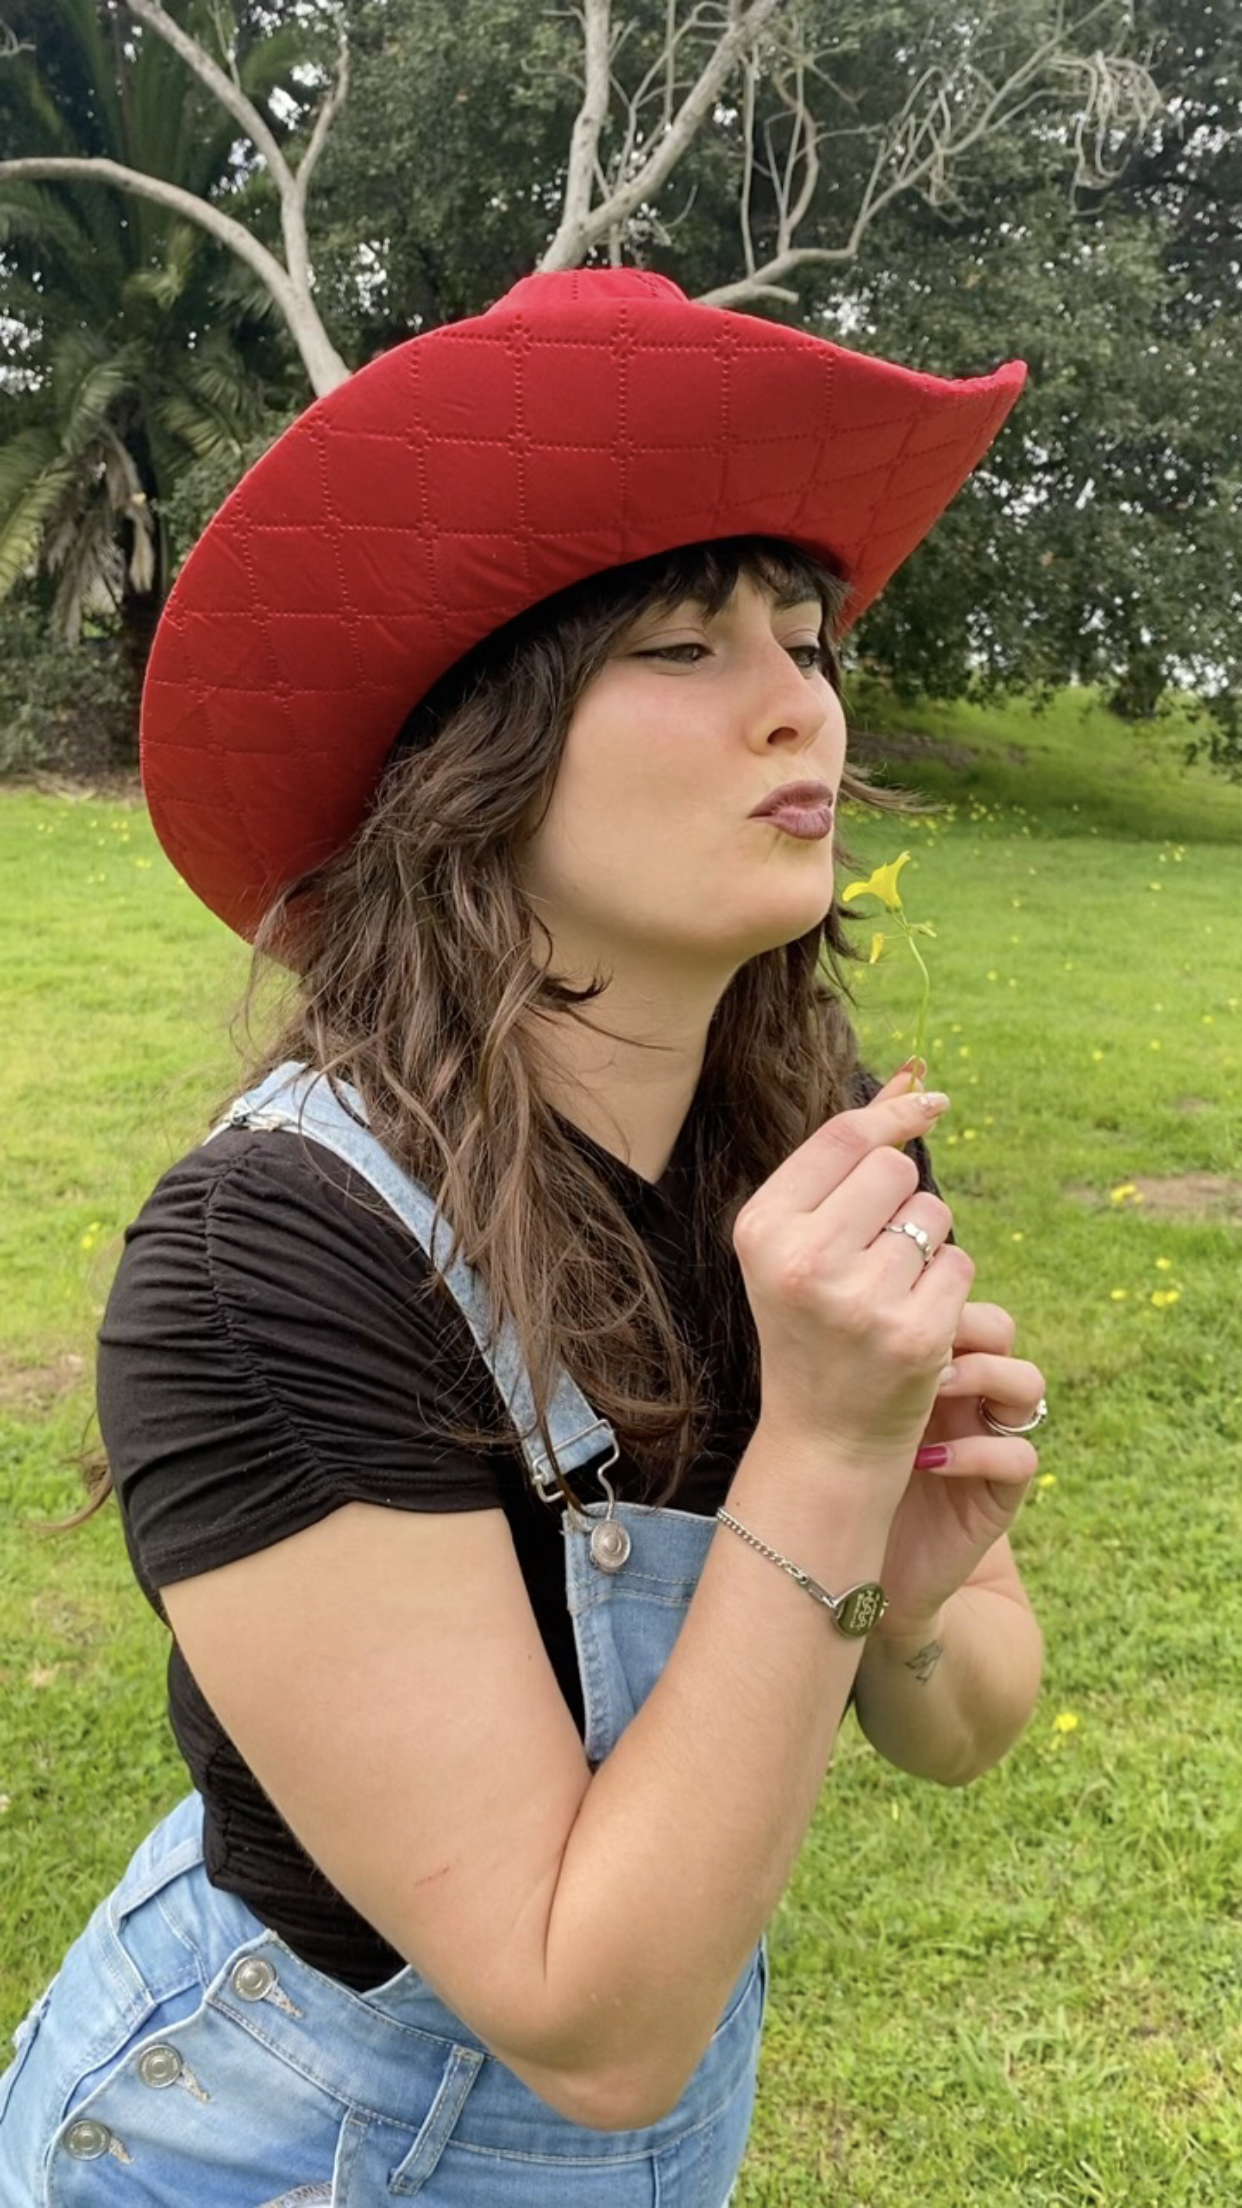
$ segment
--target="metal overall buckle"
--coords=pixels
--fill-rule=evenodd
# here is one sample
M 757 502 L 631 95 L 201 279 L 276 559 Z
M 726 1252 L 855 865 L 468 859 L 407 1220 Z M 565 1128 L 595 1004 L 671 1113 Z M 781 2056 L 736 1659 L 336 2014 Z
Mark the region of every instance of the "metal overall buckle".
M 550 1466 L 547 1457 L 541 1453 L 537 1460 L 533 1480 L 542 1500 L 552 1504 L 564 1503 L 567 1523 L 577 1531 L 589 1533 L 588 1550 L 591 1563 L 604 1573 L 615 1573 L 622 1569 L 631 1554 L 632 1544 L 629 1532 L 615 1516 L 616 1494 L 605 1473 L 619 1460 L 619 1446 L 614 1439 L 611 1452 L 594 1471 L 607 1499 L 607 1508 L 602 1519 L 591 1519 L 557 1467 Z

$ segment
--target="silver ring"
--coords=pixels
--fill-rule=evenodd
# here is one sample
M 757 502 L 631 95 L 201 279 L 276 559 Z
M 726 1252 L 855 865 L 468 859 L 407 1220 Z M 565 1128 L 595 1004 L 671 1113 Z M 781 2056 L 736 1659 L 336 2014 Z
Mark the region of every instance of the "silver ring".
M 990 1413 L 985 1399 L 979 1398 L 978 1408 L 981 1420 L 987 1429 L 995 1435 L 1006 1438 L 1023 1436 L 1037 1429 L 1049 1417 L 1046 1398 L 1041 1397 L 1031 1417 L 1024 1423 L 1009 1425 L 999 1421 Z
M 931 1263 L 935 1253 L 930 1237 L 926 1230 L 916 1222 L 909 1220 L 898 1222 L 890 1222 L 886 1224 L 884 1231 L 900 1234 L 913 1241 L 919 1249 L 924 1267 Z

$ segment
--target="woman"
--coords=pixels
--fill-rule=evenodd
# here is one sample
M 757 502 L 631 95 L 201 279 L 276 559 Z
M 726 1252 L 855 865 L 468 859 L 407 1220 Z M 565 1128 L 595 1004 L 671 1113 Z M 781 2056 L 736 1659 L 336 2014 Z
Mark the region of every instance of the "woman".
M 6 2202 L 281 2203 L 573 2204 L 724 2208 L 745 2147 L 766 1994 L 765 1926 L 789 1878 L 849 1700 L 876 1749 L 905 1770 L 959 1784 L 996 1761 L 1026 1723 L 1038 1685 L 1041 1641 L 1006 1536 L 1034 1469 L 1043 1384 L 1002 1309 L 978 1300 L 921 1142 L 945 1106 L 909 1063 L 881 1088 L 860 1071 L 842 997 L 831 822 L 848 773 L 835 644 L 977 463 L 1020 390 L 1021 366 L 951 384 L 687 300 L 660 277 L 602 271 L 530 278 L 486 315 L 403 345 L 306 413 L 239 486 L 184 568 L 157 637 L 144 701 L 143 770 L 156 829 L 191 887 L 292 977 L 250 1089 L 162 1180 L 131 1230 L 100 1335 L 100 1419 L 138 1582 L 171 1627 L 170 1712 L 195 1788 L 145 1842 L 24 2025 L 0 2095 L 0 2190 Z

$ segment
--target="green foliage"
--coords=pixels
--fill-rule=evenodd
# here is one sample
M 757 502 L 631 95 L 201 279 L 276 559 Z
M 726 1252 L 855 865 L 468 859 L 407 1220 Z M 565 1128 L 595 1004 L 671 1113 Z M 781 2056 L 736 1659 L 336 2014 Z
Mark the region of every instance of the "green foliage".
M 859 627 L 859 647 L 909 694 L 975 695 L 1073 680 L 1104 683 L 1124 717 L 1145 719 L 1169 686 L 1194 689 L 1201 700 L 1201 749 L 1227 765 L 1242 687 L 1242 618 L 1235 582 L 1242 509 L 1242 441 L 1235 396 L 1241 302 L 1227 263 L 1242 204 L 1242 30 L 1235 11 L 1149 0 L 1140 29 L 1171 101 L 1110 193 L 1069 193 L 1038 154 L 1041 114 L 978 154 L 958 190 L 939 207 L 906 202 L 883 221 L 856 271 L 854 310 L 863 312 L 862 342 L 942 373 L 978 372 L 1008 353 L 1029 361 L 1030 384 L 992 453 L 924 547 Z
M 252 289 L 237 282 L 229 255 L 198 227 L 142 200 L 85 182 L 0 183 L 0 275 L 9 312 L 9 388 L 1 403 L 10 432 L 0 470 L 0 591 L 39 568 L 60 578 L 50 617 L 58 632 L 73 642 L 87 613 L 116 609 L 129 629 L 136 680 L 150 627 L 168 583 L 168 549 L 160 508 L 189 461 L 224 452 L 236 458 L 289 372 L 267 299 L 257 308 Z M 27 49 L 0 66 L 0 127 L 6 152 L 104 156 L 201 194 L 228 185 L 237 206 L 263 198 L 231 173 L 237 128 L 161 40 L 128 31 L 118 11 L 89 0 L 68 0 L 55 14 L 29 0 L 11 0 L 5 19 Z M 252 37 L 243 75 L 262 85 L 273 81 L 274 61 Z M 210 31 L 217 13 L 197 4 L 178 11 L 194 27 Z M 278 42 L 287 68 L 289 37 Z
M 19 594 L 0 605 L 0 778 L 45 769 L 78 776 L 100 774 L 136 755 L 136 730 L 128 674 L 116 632 L 91 635 L 71 647 L 49 634 L 41 609 L 28 594 Z
M 1242 437 L 1235 397 L 1239 333 L 1236 243 L 1242 215 L 1242 16 L 1222 0 L 1136 0 L 1132 25 L 1121 2 L 1063 24 L 1070 60 L 1037 85 L 1006 127 L 887 203 L 850 257 L 798 269 L 795 301 L 752 301 L 757 312 L 947 375 L 982 373 L 1008 354 L 1030 362 L 1029 388 L 985 464 L 858 629 L 857 649 L 903 696 L 974 697 L 1096 683 L 1140 727 L 1173 689 L 1200 699 L 1192 749 L 1226 771 L 1242 770 L 1242 614 L 1235 591 L 1242 506 Z M 7 500 L 0 471 L 0 587 L 68 528 L 82 530 L 58 613 L 117 592 L 127 619 L 144 510 L 108 491 L 103 430 L 120 442 L 153 520 L 156 600 L 205 513 L 201 486 L 225 483 L 307 395 L 271 301 L 256 278 L 193 226 L 100 187 L 0 186 L 1 425 L 16 446 Z M 337 343 L 358 364 L 413 332 L 483 308 L 537 264 L 557 224 L 582 77 L 581 27 L 572 10 L 501 0 L 359 0 L 347 10 L 353 85 L 310 191 L 317 294 Z M 812 56 L 804 82 L 820 128 L 819 173 L 796 243 L 840 255 L 849 242 L 883 135 L 905 102 L 938 94 L 959 123 L 1065 16 L 1052 0 L 1002 0 L 985 10 L 938 0 L 805 0 L 779 11 L 766 40 L 749 149 L 737 78 L 662 192 L 599 251 L 664 270 L 693 295 L 735 279 L 743 263 L 738 200 L 750 156 L 749 239 L 760 263 L 779 241 L 774 173 L 795 156 L 791 54 Z M 234 125 L 169 52 L 106 0 L 6 0 L 6 20 L 36 51 L 0 65 L 0 140 L 7 150 L 102 151 L 216 197 L 268 243 L 279 243 L 275 192 Z M 173 13 L 231 65 L 292 147 L 304 141 L 333 56 L 333 9 L 274 0 L 174 0 Z M 599 147 L 604 170 L 642 158 L 704 56 L 712 25 L 686 4 L 673 12 L 684 33 L 671 81 L 660 62 L 667 0 L 618 0 L 613 58 L 616 96 Z M 1085 96 L 1097 46 L 1145 57 L 1167 102 L 1136 142 L 1104 121 L 1074 137 L 1071 101 Z M 72 332 L 98 344 L 97 378 L 49 443 L 60 348 Z M 626 101 L 646 98 L 628 149 Z M 896 184 L 896 154 L 876 174 L 881 189 Z M 135 665 L 150 621 L 134 623 Z

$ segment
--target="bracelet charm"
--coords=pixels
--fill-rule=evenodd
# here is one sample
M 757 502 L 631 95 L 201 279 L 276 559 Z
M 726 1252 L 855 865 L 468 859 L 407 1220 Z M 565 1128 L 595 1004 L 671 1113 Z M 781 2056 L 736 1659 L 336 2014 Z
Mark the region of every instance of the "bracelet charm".
M 722 1506 L 716 1513 L 717 1519 L 766 1558 L 776 1564 L 814 1599 L 829 1611 L 836 1629 L 847 1638 L 862 1638 L 878 1624 L 888 1606 L 883 1590 L 878 1581 L 858 1583 L 835 1596 L 799 1567 L 761 1542 Z

